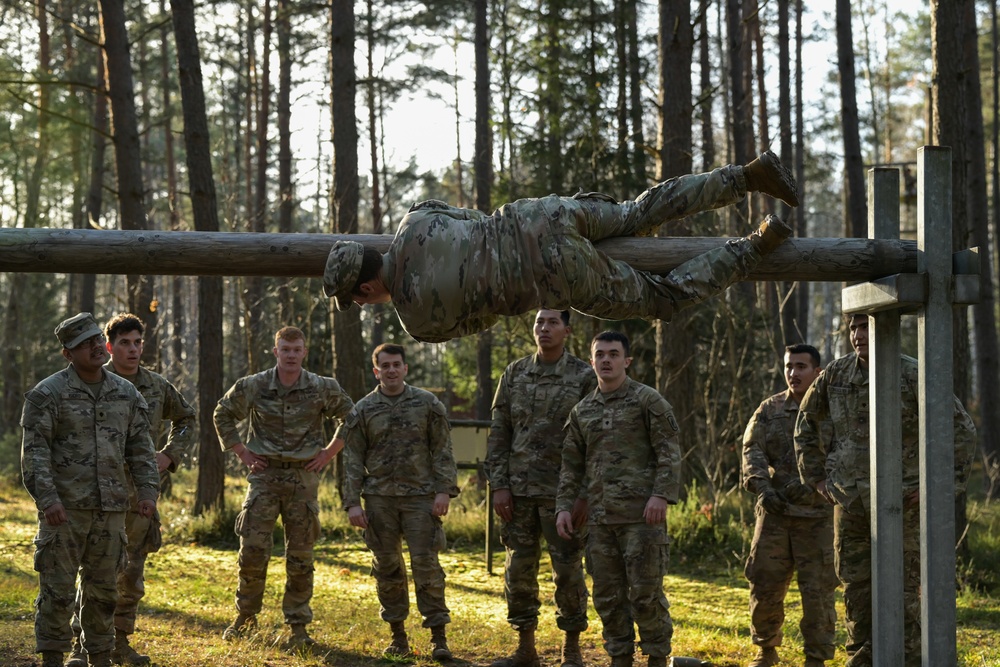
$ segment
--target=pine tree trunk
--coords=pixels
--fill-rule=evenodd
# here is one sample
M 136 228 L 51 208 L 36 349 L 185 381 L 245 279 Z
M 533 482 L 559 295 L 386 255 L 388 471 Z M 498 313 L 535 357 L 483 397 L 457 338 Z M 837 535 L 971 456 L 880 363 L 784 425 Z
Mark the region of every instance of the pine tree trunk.
M 657 180 L 662 181 L 674 176 L 690 173 L 692 169 L 691 145 L 693 112 L 691 82 L 693 39 L 689 3 L 659 0 L 659 101 L 661 112 L 658 119 L 658 161 Z M 695 338 L 690 332 L 692 309 L 677 312 L 669 325 L 662 322 L 656 322 L 656 389 L 671 403 L 680 426 L 680 445 L 683 453 L 688 454 L 698 446 L 698 435 L 694 400 L 695 370 L 691 360 L 695 355 Z M 691 235 L 690 219 L 671 224 L 665 233 L 671 236 Z M 682 478 L 685 484 L 691 476 L 686 472 Z
M 844 232 L 845 236 L 862 238 L 867 236 L 867 196 L 861 150 L 859 122 L 856 88 L 853 32 L 850 0 L 836 0 L 836 24 L 838 63 L 841 97 L 841 120 L 843 132 L 846 183 L 845 194 L 847 219 Z
M 978 382 L 977 400 L 980 406 L 978 433 L 989 481 L 987 492 L 997 487 L 1000 482 L 996 477 L 1000 471 L 1000 412 L 986 407 L 1000 404 L 1000 351 L 998 347 L 991 253 L 985 251 L 982 256 L 980 279 L 980 301 L 973 306 L 976 359 Z M 981 83 L 978 76 L 970 76 L 968 80 L 966 106 L 967 118 L 968 173 L 967 196 L 972 235 L 970 243 L 982 249 L 989 248 L 989 214 L 988 210 L 984 124 L 983 120 Z M 979 43 L 974 4 L 970 2 L 966 4 L 965 29 L 967 36 L 964 40 L 966 65 L 973 72 L 980 72 L 978 47 Z M 967 556 L 968 542 L 964 541 L 961 545 Z M 963 532 L 964 523 L 956 527 L 959 535 Z
M 14 430 L 19 423 L 23 392 L 33 383 L 25 375 L 25 369 L 30 365 L 21 339 L 24 334 L 22 327 L 24 309 L 29 307 L 29 276 L 21 273 L 13 273 L 10 277 L 10 290 L 4 315 L 4 349 L 3 417 L 6 428 Z M 49 140 L 49 112 L 50 86 L 42 84 L 38 86 L 37 105 L 37 137 L 34 162 L 26 185 L 24 227 L 37 227 L 39 217 L 42 179 L 46 165 Z M 40 79 L 48 78 L 51 69 L 50 46 L 46 0 L 37 0 L 35 10 L 38 23 L 38 75 Z
M 287 0 L 278 0 L 276 22 L 278 44 L 279 74 L 277 105 L 277 115 L 279 142 L 278 160 L 279 170 L 278 182 L 279 192 L 278 231 L 282 233 L 291 233 L 293 229 L 293 212 L 295 207 L 292 174 L 293 159 L 292 155 L 290 122 L 291 116 L 291 95 L 292 79 L 291 72 L 293 59 L 291 47 L 291 14 L 294 6 Z M 295 318 L 294 300 L 287 281 L 282 281 L 278 288 L 279 317 L 282 324 L 292 324 Z
M 333 176 L 332 229 L 341 233 L 358 233 L 359 186 L 358 165 L 358 139 L 355 107 L 356 81 L 353 63 L 355 40 L 353 0 L 334 0 L 331 5 L 330 20 L 331 52 L 331 100 L 333 159 Z M 335 376 L 345 390 L 357 401 L 366 393 L 364 366 L 356 361 L 365 358 L 359 307 L 345 312 L 334 312 L 332 308 L 334 361 Z
M 489 127 L 491 110 L 490 105 L 489 37 L 487 24 L 488 0 L 475 0 L 475 93 L 476 97 L 475 138 L 473 165 L 476 195 L 476 208 L 487 213 L 491 210 L 492 165 L 492 144 Z M 479 334 L 477 340 L 477 374 L 476 419 L 490 419 L 493 394 L 492 369 L 492 334 L 488 330 Z
M 218 205 L 212 169 L 211 153 L 193 0 L 170 0 L 178 62 L 178 70 L 184 121 L 184 136 L 191 203 L 195 229 L 199 231 L 219 231 Z M 224 507 L 225 459 L 215 431 L 212 415 L 223 390 L 223 354 L 222 305 L 223 287 L 221 277 L 203 277 L 198 279 L 198 402 L 199 426 L 198 480 L 194 512 L 199 515 L 210 509 Z

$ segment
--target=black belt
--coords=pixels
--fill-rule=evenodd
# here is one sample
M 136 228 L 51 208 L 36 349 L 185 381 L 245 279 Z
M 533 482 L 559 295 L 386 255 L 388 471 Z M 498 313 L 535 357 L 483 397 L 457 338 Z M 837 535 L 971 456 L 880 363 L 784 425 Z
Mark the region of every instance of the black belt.
M 308 461 L 303 461 L 299 460 L 293 461 L 277 460 L 279 459 L 268 458 L 268 467 L 286 469 L 299 468 L 303 468 L 307 465 Z

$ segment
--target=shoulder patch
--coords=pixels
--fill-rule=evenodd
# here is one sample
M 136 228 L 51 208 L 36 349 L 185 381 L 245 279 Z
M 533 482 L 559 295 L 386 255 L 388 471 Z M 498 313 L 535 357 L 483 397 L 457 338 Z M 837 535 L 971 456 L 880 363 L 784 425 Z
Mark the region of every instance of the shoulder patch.
M 431 409 L 433 413 L 443 417 L 447 417 L 447 409 L 441 401 L 435 397 L 431 402 Z
M 24 394 L 24 399 L 35 407 L 40 409 L 43 408 L 53 400 L 51 390 L 46 386 L 39 386 Z

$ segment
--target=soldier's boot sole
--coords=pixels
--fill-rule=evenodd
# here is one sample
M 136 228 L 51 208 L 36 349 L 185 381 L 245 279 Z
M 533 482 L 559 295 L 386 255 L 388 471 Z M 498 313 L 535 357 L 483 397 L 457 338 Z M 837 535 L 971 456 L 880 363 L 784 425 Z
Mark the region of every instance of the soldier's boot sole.
M 744 168 L 748 189 L 762 193 L 781 200 L 792 207 L 796 207 L 800 204 L 797 195 L 797 185 L 790 171 L 781 164 L 779 159 L 772 151 L 767 150 Z

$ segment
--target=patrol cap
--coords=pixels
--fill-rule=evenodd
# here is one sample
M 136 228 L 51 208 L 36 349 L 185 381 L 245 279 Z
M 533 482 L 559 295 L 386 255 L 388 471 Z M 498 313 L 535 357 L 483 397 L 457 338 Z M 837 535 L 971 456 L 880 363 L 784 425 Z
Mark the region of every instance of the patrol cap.
M 342 240 L 335 243 L 328 255 L 323 278 L 324 291 L 327 296 L 334 298 L 337 311 L 348 311 L 353 305 L 352 291 L 360 274 L 364 252 L 364 246 L 360 243 Z
M 104 334 L 90 312 L 82 312 L 63 321 L 53 331 L 65 349 L 72 349 L 91 337 Z

